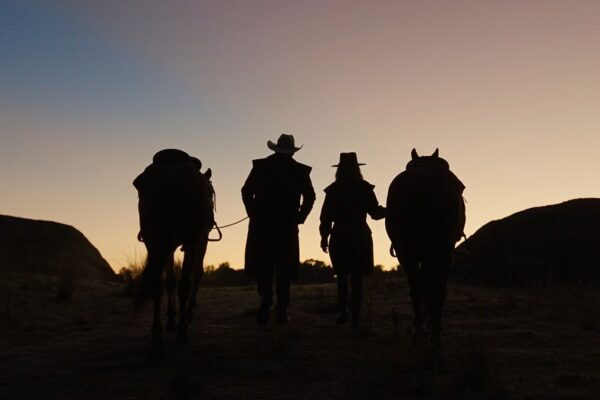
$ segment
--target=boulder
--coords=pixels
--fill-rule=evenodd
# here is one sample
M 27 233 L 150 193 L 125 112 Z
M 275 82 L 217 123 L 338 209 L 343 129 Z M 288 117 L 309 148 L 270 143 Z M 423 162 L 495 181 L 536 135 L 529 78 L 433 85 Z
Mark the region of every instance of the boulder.
M 600 285 L 600 199 L 586 198 L 571 200 L 558 204 L 528 209 L 499 220 L 492 221 L 482 227 L 457 248 L 451 277 L 475 283 L 497 286 L 509 286 L 532 287 L 584 284 Z
M 61 276 L 67 274 L 74 277 L 81 277 L 101 279 L 106 280 L 115 278 L 115 273 L 98 251 L 81 232 L 71 226 L 54 222 L 34 220 L 0 215 L 0 271 L 7 271 Z

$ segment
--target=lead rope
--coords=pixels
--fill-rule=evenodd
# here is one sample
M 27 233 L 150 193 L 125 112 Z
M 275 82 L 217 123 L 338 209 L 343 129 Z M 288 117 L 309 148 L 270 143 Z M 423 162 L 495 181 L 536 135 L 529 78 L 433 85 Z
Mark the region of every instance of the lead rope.
M 247 216 L 235 222 L 228 224 L 220 226 L 218 225 L 216 221 L 211 229 L 211 231 L 213 230 L 217 230 L 218 234 L 218 238 L 209 238 L 208 241 L 215 242 L 219 241 L 221 240 L 223 236 L 221 230 L 238 224 L 248 219 L 249 217 Z

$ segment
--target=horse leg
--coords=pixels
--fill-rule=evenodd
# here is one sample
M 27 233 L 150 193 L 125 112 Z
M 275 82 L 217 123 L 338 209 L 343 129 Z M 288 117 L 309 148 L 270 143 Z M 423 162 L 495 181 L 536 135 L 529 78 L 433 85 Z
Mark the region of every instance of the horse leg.
M 188 325 L 190 324 L 193 316 L 193 311 L 195 306 L 197 302 L 197 294 L 204 272 L 203 266 L 203 262 L 207 247 L 208 241 L 208 237 L 203 238 L 199 245 L 200 247 L 197 260 L 193 267 L 192 278 L 192 289 L 189 301 L 187 312 L 187 321 Z
M 191 277 L 194 267 L 197 263 L 198 255 L 199 250 L 197 244 L 184 243 L 185 252 L 182 267 L 181 276 L 178 287 L 179 303 L 179 320 L 177 324 L 177 343 L 187 343 L 188 339 L 188 325 L 187 316 L 188 300 L 191 288 Z
M 412 307 L 413 307 L 413 341 L 416 343 L 422 340 L 424 335 L 423 322 L 423 297 L 421 269 L 417 260 L 399 260 L 407 276 Z
M 153 297 L 153 314 L 152 337 L 152 348 L 154 353 L 159 354 L 163 354 L 162 334 L 162 330 L 160 314 L 162 293 L 156 293 Z
M 167 318 L 166 331 L 174 331 L 176 327 L 175 310 L 175 301 L 176 279 L 173 260 L 171 257 L 166 267 L 165 285 L 167 290 Z
M 143 279 L 147 279 L 146 283 L 153 300 L 153 314 L 152 337 L 152 347 L 154 352 L 158 354 L 162 354 L 162 327 L 160 314 L 162 293 L 162 275 L 165 264 L 168 259 L 168 253 L 163 251 L 154 252 L 149 250 L 148 261 L 146 266 L 147 274 Z
M 431 332 L 431 344 L 434 351 L 438 353 L 441 349 L 441 340 L 442 318 L 446 295 L 447 277 L 447 273 L 451 260 L 451 254 L 437 254 L 424 265 L 425 282 L 426 288 L 425 287 L 427 301 L 430 312 L 428 322 Z

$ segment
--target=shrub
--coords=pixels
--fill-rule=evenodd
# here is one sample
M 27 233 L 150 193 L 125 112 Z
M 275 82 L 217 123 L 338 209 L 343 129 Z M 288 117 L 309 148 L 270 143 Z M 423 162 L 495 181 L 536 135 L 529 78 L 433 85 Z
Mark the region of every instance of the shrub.
M 134 257 L 126 260 L 125 265 L 119 270 L 118 275 L 120 279 L 125 285 L 121 294 L 124 296 L 129 296 L 133 295 L 134 289 L 137 281 L 140 277 L 144 267 L 145 261 L 140 259 L 136 255 Z

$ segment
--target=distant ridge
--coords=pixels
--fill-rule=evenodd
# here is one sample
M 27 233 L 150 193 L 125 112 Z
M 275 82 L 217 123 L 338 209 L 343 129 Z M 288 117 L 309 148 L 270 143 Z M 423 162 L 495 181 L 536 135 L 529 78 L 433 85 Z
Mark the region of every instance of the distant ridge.
M 113 279 L 115 275 L 112 269 L 100 253 L 81 232 L 71 226 L 55 222 L 36 220 L 0 215 L 0 271 L 8 271 L 54 275 L 58 276 L 67 274 L 77 277 L 84 277 L 100 279 Z
M 457 253 L 451 275 L 474 283 L 498 286 L 520 286 L 531 287 L 582 284 L 600 285 L 600 198 L 584 198 L 571 200 L 558 204 L 532 208 L 514 214 L 502 219 L 490 222 L 482 227 L 457 249 Z

